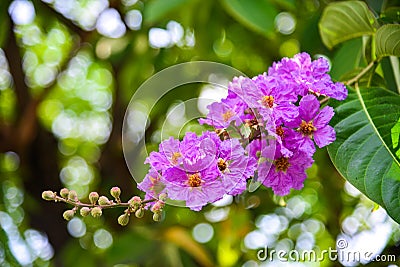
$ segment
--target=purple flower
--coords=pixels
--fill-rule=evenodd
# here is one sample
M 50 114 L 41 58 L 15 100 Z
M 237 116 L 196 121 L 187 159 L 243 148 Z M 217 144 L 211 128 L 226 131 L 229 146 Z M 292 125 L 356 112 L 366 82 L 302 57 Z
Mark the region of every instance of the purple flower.
M 315 147 L 312 140 L 313 138 L 318 147 L 323 147 L 333 142 L 336 138 L 334 129 L 330 126 L 328 124 L 330 120 L 333 116 L 334 112 L 332 107 L 326 106 L 320 110 L 320 103 L 314 95 L 307 95 L 301 99 L 299 106 L 299 117 L 287 125 L 296 129 L 296 131 L 292 131 L 288 141 L 292 144 L 291 148 L 297 147 L 299 150 L 311 155 L 315 152 Z
M 269 76 L 263 74 L 252 79 L 241 77 L 240 82 L 231 88 L 236 94 L 241 96 L 250 108 L 256 108 L 265 121 L 269 121 L 271 117 L 275 120 L 289 121 L 295 118 L 298 114 L 297 107 L 292 104 L 292 101 L 297 101 L 297 95 L 293 93 L 290 87 L 275 77 Z
M 312 158 L 308 155 L 299 151 L 295 152 L 291 157 L 285 157 L 280 153 L 280 149 L 277 149 L 275 157 L 271 167 L 268 161 L 265 161 L 259 165 L 258 172 L 259 178 L 263 183 L 264 186 L 272 188 L 272 189 L 276 195 L 283 196 L 289 194 L 291 189 L 299 190 L 303 187 L 306 176 L 305 170 L 311 166 L 313 162 Z
M 310 55 L 304 52 L 295 55 L 292 59 L 284 58 L 279 62 L 275 63 L 269 68 L 268 73 L 269 76 L 273 76 L 277 78 L 283 83 L 287 83 L 290 87 L 295 88 L 297 94 L 303 96 L 307 95 L 310 91 L 318 96 L 322 95 L 331 97 L 340 100 L 344 100 L 347 96 L 347 88 L 341 83 L 333 83 L 330 76 L 326 73 L 329 72 L 329 64 L 327 60 L 321 57 L 316 60 L 312 61 Z
M 240 82 L 245 78 L 243 77 L 235 77 L 232 82 L 229 83 L 228 88 L 228 96 L 219 102 L 215 102 L 207 106 L 209 112 L 206 119 L 199 119 L 199 124 L 207 124 L 213 126 L 218 129 L 228 128 L 231 122 L 235 121 L 235 125 L 238 126 L 243 123 L 244 120 L 253 118 L 250 115 L 245 113 L 245 111 L 248 107 L 243 98 L 239 97 L 234 91 L 233 88 L 240 86 Z
M 220 172 L 221 179 L 225 189 L 225 192 L 230 195 L 236 195 L 241 193 L 245 190 L 247 185 L 246 180 L 255 174 L 254 173 L 257 166 L 257 160 L 254 158 L 245 154 L 245 150 L 241 145 L 238 139 L 229 139 L 222 142 L 219 152 L 218 159 L 218 168 Z
M 151 168 L 150 169 L 148 173 L 145 177 L 142 182 L 138 184 L 137 188 L 147 193 L 146 194 L 145 199 L 150 199 L 157 198 L 160 194 L 165 192 L 165 185 L 164 180 L 160 174 L 155 169 Z
M 166 170 L 164 174 L 166 182 L 166 190 L 169 198 L 175 200 L 181 200 L 186 201 L 186 205 L 193 210 L 200 210 L 205 205 L 216 201 L 222 198 L 225 192 L 222 182 L 218 179 L 219 173 L 216 161 L 215 164 L 201 170 L 195 171 L 185 171 L 179 168 L 174 167 Z M 195 164 L 191 169 L 194 169 Z
M 160 143 L 159 148 L 159 152 L 151 152 L 149 156 L 144 163 L 146 164 L 150 164 L 154 169 L 159 170 L 163 170 L 169 167 L 178 165 L 182 163 L 182 155 L 180 149 L 180 145 L 179 147 L 180 142 L 172 137 Z

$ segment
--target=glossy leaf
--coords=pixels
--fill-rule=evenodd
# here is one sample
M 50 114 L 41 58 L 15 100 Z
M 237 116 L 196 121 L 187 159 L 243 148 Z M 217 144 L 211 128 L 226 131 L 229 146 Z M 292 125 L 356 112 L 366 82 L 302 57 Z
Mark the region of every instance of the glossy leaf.
M 222 2 L 226 9 L 233 17 L 244 25 L 253 30 L 257 32 L 265 35 L 269 35 L 273 33 L 274 29 L 274 21 L 275 17 L 278 13 L 274 5 L 267 1 L 263 0 L 256 1 L 236 0 L 223 0 Z
M 365 3 L 360 1 L 346 1 L 344 2 L 336 2 L 327 6 L 322 15 L 319 25 L 320 32 L 323 43 L 330 49 L 336 45 L 347 40 L 366 35 L 373 35 L 378 27 L 378 24 L 374 16 Z
M 378 57 L 392 56 L 396 56 L 399 57 L 400 55 L 400 25 L 398 24 L 388 24 L 390 25 L 385 25 L 379 28 L 376 33 L 376 52 Z
M 342 75 L 343 75 L 356 68 L 359 67 L 362 56 L 362 41 L 360 37 L 356 39 L 350 40 L 344 43 L 338 50 L 335 55 L 333 59 L 332 70 L 331 68 L 330 74 L 332 78 L 337 80 L 341 80 Z
M 398 222 L 400 222 L 400 203 L 399 199 L 400 189 L 400 151 L 399 147 L 400 111 L 400 96 L 382 88 L 360 88 L 349 90 L 349 97 L 342 103 L 336 101 L 331 103 L 335 108 L 335 115 L 331 122 L 336 131 L 337 137 L 336 141 L 328 147 L 329 154 L 335 166 L 340 173 L 345 178 L 367 196 L 387 210 L 389 215 Z

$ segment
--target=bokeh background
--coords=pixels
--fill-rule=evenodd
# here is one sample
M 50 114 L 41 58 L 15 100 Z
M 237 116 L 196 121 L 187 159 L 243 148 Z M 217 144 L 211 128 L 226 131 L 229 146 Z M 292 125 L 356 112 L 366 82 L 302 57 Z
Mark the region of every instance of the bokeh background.
M 84 201 L 91 190 L 108 195 L 111 187 L 117 185 L 122 189 L 121 198 L 126 201 L 133 195 L 141 195 L 125 163 L 122 148 L 122 122 L 130 99 L 140 85 L 155 73 L 175 64 L 197 60 L 215 61 L 234 67 L 250 77 L 266 71 L 273 61 L 304 51 L 315 57 L 324 56 L 331 61 L 331 76 L 338 81 L 344 73 L 358 66 L 361 38 L 350 41 L 332 51 L 326 49 L 319 38 L 318 25 L 322 10 L 331 1 L 305 0 L 150 0 L 146 1 L 130 0 L 0 0 L 0 266 L 113 266 L 117 267 L 144 266 L 333 266 L 356 266 L 354 262 L 324 260 L 320 262 L 273 262 L 257 260 L 257 251 L 266 247 L 277 250 L 315 250 L 334 249 L 338 240 L 344 238 L 353 251 L 399 256 L 400 228 L 381 209 L 364 197 L 335 171 L 325 150 L 318 151 L 303 190 L 294 192 L 286 198 L 278 198 L 265 188 L 233 198 L 227 197 L 197 213 L 186 208 L 166 206 L 163 222 L 155 223 L 148 213 L 141 219 L 132 219 L 128 226 L 120 227 L 116 220 L 123 210 L 109 210 L 99 219 L 76 217 L 67 223 L 61 216 L 67 205 L 46 202 L 40 198 L 43 190 L 75 189 Z M 145 137 L 148 150 L 156 150 L 160 139 L 160 127 L 171 136 L 178 137 L 182 118 L 166 119 L 169 113 L 185 100 L 210 94 L 209 84 L 191 84 L 165 95 L 150 115 Z M 368 0 L 368 5 L 377 14 L 384 8 L 399 5 L 398 1 Z M 134 108 L 137 119 L 152 104 L 144 100 Z M 364 262 L 369 266 L 397 266 L 399 262 Z M 188 122 L 185 130 L 202 131 L 195 122 Z

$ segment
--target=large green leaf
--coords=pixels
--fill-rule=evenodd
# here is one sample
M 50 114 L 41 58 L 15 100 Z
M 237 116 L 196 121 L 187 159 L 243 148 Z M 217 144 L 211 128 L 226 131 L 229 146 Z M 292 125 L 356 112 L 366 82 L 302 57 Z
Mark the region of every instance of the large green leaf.
M 373 14 L 365 3 L 360 1 L 346 1 L 344 2 L 336 2 L 329 5 L 324 10 L 319 23 L 319 29 L 323 43 L 330 49 L 336 45 L 347 40 L 365 35 L 373 35 L 378 27 L 378 24 Z
M 376 52 L 378 57 L 391 56 L 395 56 L 399 57 L 400 55 L 400 25 L 398 24 L 389 24 L 381 27 L 377 30 L 376 35 Z
M 358 88 L 350 89 L 348 98 L 343 102 L 334 101 L 330 103 L 335 107 L 335 115 L 332 121 L 337 137 L 336 141 L 328 147 L 329 154 L 335 166 L 342 176 L 372 200 L 379 204 L 386 209 L 391 217 L 400 223 L 400 150 L 399 146 L 400 134 L 400 96 L 390 91 L 380 88 Z
M 274 21 L 275 17 L 278 13 L 274 5 L 268 1 L 264 0 L 253 1 L 241 0 L 223 0 L 222 2 L 226 10 L 236 19 L 244 25 L 253 30 L 257 32 L 268 36 L 273 33 L 274 29 Z
M 344 43 L 336 53 L 333 59 L 332 70 L 331 68 L 330 74 L 332 78 L 338 80 L 343 80 L 340 79 L 343 75 L 356 68 L 359 67 L 362 56 L 362 48 L 363 44 L 361 38 L 350 40 Z

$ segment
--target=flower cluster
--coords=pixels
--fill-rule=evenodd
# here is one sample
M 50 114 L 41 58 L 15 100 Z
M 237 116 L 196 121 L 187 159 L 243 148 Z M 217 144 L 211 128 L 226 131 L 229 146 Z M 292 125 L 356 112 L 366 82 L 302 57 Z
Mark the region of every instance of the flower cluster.
M 199 210 L 205 205 L 216 201 L 222 198 L 224 194 L 236 195 L 242 193 L 246 188 L 246 180 L 252 176 L 256 168 L 256 160 L 246 155 L 244 149 L 238 139 L 233 139 L 221 140 L 217 134 L 213 132 L 206 131 L 200 136 L 188 131 L 182 141 L 171 138 L 162 142 L 159 147 L 159 152 L 151 152 L 145 163 L 149 163 L 151 167 L 149 172 L 144 179 L 137 187 L 146 192 L 146 199 L 156 198 L 161 194 L 167 194 L 169 199 L 185 201 L 185 204 L 193 210 Z
M 335 140 L 335 131 L 328 124 L 335 112 L 328 106 L 322 107 L 319 100 L 320 96 L 343 100 L 347 97 L 347 90 L 343 84 L 333 82 L 328 74 L 329 64 L 323 57 L 313 61 L 307 53 L 300 53 L 291 58 L 285 58 L 274 64 L 268 71 L 251 79 L 246 77 L 236 77 L 229 84 L 227 97 L 208 106 L 209 112 L 206 118 L 198 120 L 200 124 L 207 124 L 215 128 L 215 132 L 206 131 L 200 136 L 190 132 L 186 134 L 182 141 L 171 138 L 162 142 L 159 147 L 159 152 L 151 152 L 145 163 L 151 164 L 149 172 L 143 181 L 137 187 L 146 192 L 146 199 L 156 198 L 161 194 L 166 194 L 169 199 L 185 201 L 186 205 L 194 210 L 199 210 L 205 205 L 221 199 L 224 194 L 236 195 L 241 193 L 246 189 L 247 181 L 250 177 L 257 177 L 257 181 L 270 188 L 278 195 L 283 196 L 289 194 L 291 189 L 302 189 L 306 176 L 305 170 L 313 164 L 313 155 L 316 151 L 315 144 L 319 147 L 324 147 Z

